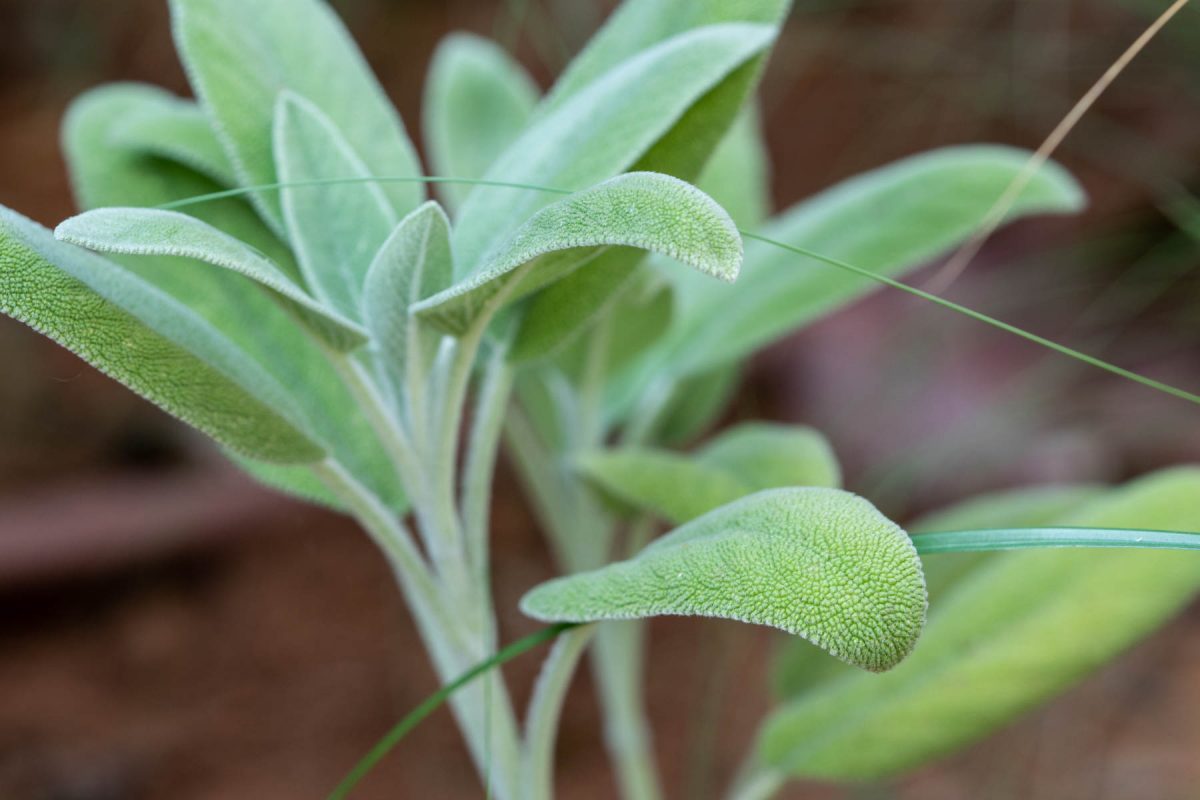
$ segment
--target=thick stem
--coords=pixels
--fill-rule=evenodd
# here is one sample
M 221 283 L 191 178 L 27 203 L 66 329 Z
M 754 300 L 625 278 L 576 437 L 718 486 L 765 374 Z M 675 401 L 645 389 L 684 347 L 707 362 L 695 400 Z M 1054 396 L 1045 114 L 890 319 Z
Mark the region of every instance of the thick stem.
M 550 654 L 544 663 L 531 699 L 526 722 L 525 760 L 523 800 L 550 800 L 553 796 L 553 779 L 554 749 L 562 708 L 566 693 L 581 656 L 596 627 L 589 625 L 569 630 L 556 641 Z

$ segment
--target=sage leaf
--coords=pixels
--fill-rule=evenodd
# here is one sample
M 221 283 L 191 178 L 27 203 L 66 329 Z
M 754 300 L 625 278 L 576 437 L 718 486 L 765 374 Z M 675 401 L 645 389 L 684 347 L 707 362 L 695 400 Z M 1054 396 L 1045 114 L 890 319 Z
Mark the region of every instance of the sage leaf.
M 1087 502 L 1101 496 L 1102 487 L 1088 485 L 1026 487 L 984 494 L 921 517 L 908 526 L 912 533 L 1011 527 L 1018 528 L 1056 525 Z M 849 673 L 850 669 L 803 641 L 789 638 L 781 643 L 772 665 L 772 683 L 777 697 L 786 698 L 817 690 L 824 683 Z M 941 603 L 953 586 L 1001 555 L 982 553 L 923 555 L 922 560 L 932 616 L 939 613 Z
M 774 39 L 776 29 L 767 25 L 729 23 L 696 29 L 660 43 L 619 66 L 531 125 L 505 152 L 485 174 L 488 179 L 518 182 L 576 191 L 633 168 L 647 151 L 671 130 L 690 107 L 738 67 L 764 51 Z M 553 199 L 544 193 L 495 187 L 476 187 L 461 210 L 453 241 L 460 275 L 471 273 L 523 223 Z
M 361 300 L 364 280 L 373 258 L 398 221 L 380 185 L 372 182 L 354 182 L 326 185 L 294 185 L 280 191 L 288 234 L 307 284 L 316 296 L 352 320 L 362 320 Z M 286 91 L 276 103 L 275 150 L 279 180 L 299 184 L 330 179 L 371 177 L 370 171 L 327 116 L 306 99 Z
M 242 185 L 270 184 L 277 181 L 272 142 L 273 115 L 277 96 L 289 89 L 313 102 L 337 127 L 374 176 L 398 177 L 422 175 L 419 162 L 401 121 L 343 24 L 324 0 L 170 0 L 176 45 L 195 93 L 209 117 Z M 417 183 L 391 183 L 383 189 L 398 217 L 408 213 L 425 198 L 424 186 Z M 274 191 L 255 194 L 252 200 L 277 231 L 283 231 L 281 202 Z
M 454 336 L 463 334 L 489 307 L 511 303 L 563 277 L 566 271 L 581 268 L 571 251 L 603 245 L 616 245 L 656 251 L 727 282 L 736 279 L 741 262 L 741 238 L 727 214 L 702 192 L 676 178 L 652 173 L 627 173 L 567 197 L 535 214 L 476 275 L 417 305 L 413 310 L 422 317 Z
M 634 558 L 592 571 L 553 580 L 532 590 L 520 601 L 523 612 L 540 620 L 579 622 L 678 615 L 722 617 L 775 627 L 805 638 L 847 662 L 871 671 L 888 670 L 904 659 L 914 645 L 924 623 L 926 599 L 920 562 L 906 534 L 861 497 L 835 489 L 798 488 L 763 491 L 712 511 L 653 542 Z
M 961 146 L 919 155 L 849 180 L 786 212 L 765 229 L 768 237 L 799 245 L 888 276 L 918 266 L 970 236 L 981 224 L 993 204 L 1026 163 L 1028 153 L 999 146 Z M 798 263 L 794 255 L 760 242 L 748 247 L 748 266 L 735 304 L 728 295 L 697 284 L 693 295 L 683 295 L 680 325 L 670 344 L 677 371 L 686 372 L 741 358 L 775 339 L 876 288 L 871 282 L 818 265 Z M 1057 165 L 1047 164 L 1036 174 L 1016 200 L 1007 219 L 1033 214 L 1077 212 L 1083 205 L 1083 194 L 1073 179 Z
M 99 252 L 139 256 L 163 256 L 195 259 L 242 275 L 266 289 L 327 345 L 338 351 L 351 351 L 367 341 L 366 330 L 316 301 L 264 256 L 246 244 L 191 216 L 165 210 L 117 207 L 97 209 L 69 219 L 60 224 L 54 232 L 58 239 Z
M 632 0 L 622 3 L 576 57 L 571 62 L 555 84 L 545 104 L 547 110 L 555 108 L 617 66 L 657 43 L 689 30 L 719 23 L 742 22 L 779 25 L 789 5 L 788 0 L 744 0 L 734 3 L 723 0 Z
M 1029 153 L 1001 146 L 954 146 L 915 156 L 852 178 L 786 211 L 763 229 L 766 236 L 832 256 L 884 275 L 895 275 L 922 265 L 970 236 L 982 225 L 992 205 L 1027 162 Z M 801 259 L 788 252 L 754 240 L 747 246 L 746 265 L 735 296 L 686 279 L 675 282 L 679 300 L 678 320 L 669 334 L 614 383 L 608 403 L 614 415 L 626 414 L 634 398 L 651 382 L 671 376 L 678 378 L 737 361 L 765 345 L 878 288 L 873 281 Z M 1052 162 L 1042 167 L 1016 199 L 1007 219 L 1035 214 L 1076 212 L 1085 201 L 1077 182 Z
M 539 90 L 525 70 L 494 42 L 471 34 L 455 33 L 442 40 L 434 54 L 426 84 L 423 123 L 433 174 L 458 178 L 481 178 L 493 162 L 519 135 L 526 125 L 539 98 Z M 437 188 L 452 213 L 460 208 L 473 186 L 445 182 Z
M 839 780 L 876 779 L 894 775 L 970 744 L 1063 690 L 1108 661 L 1179 611 L 1200 588 L 1200 560 L 1174 551 L 1061 549 L 1004 552 L 953 586 L 940 606 L 934 606 L 924 635 L 909 660 L 887 676 L 866 683 L 855 676 L 834 682 L 783 707 L 768 720 L 760 737 L 760 756 L 765 763 L 798 776 Z M 1186 467 L 1157 472 L 1087 503 L 1063 521 L 1073 526 L 1200 530 L 1200 468 Z
M 588 269 L 578 269 L 539 293 L 531 299 L 510 355 L 510 361 L 519 364 L 551 357 L 580 339 L 580 334 L 591 327 L 606 314 L 613 311 L 622 289 L 633 285 L 638 279 L 638 266 L 644 256 L 644 252 L 625 248 L 616 248 L 595 255 L 588 263 Z
M 579 467 L 590 479 L 619 500 L 641 510 L 650 511 L 677 525 L 759 490 L 795 486 L 839 487 L 841 482 L 840 468 L 827 439 L 811 428 L 761 423 L 748 423 L 731 428 L 693 456 L 647 447 L 626 447 L 582 456 Z
M 114 146 L 171 160 L 188 167 L 225 187 L 235 186 L 237 182 L 232 166 L 215 135 L 204 112 L 196 103 L 162 93 L 147 95 L 137 111 L 122 120 L 112 131 Z
M 119 266 L 89 252 L 55 240 L 51 232 L 8 209 L 0 208 L 0 311 L 52 339 L 161 408 L 243 455 L 274 462 L 301 463 L 322 460 L 325 450 L 301 431 L 297 413 L 283 390 L 235 346 L 188 309 Z
M 111 256 L 112 260 L 194 311 L 247 353 L 283 387 L 311 427 L 306 434 L 329 447 L 335 459 L 398 512 L 407 508 L 407 500 L 388 458 L 371 426 L 317 344 L 304 334 L 298 323 L 263 292 L 246 291 L 245 278 L 223 269 L 196 269 L 179 258 Z M 116 135 L 126 121 L 173 99 L 159 88 L 136 84 L 114 84 L 90 90 L 73 102 L 64 121 L 63 141 L 76 198 L 83 208 L 114 206 L 154 206 L 222 188 L 212 180 L 180 164 L 131 147 Z M 262 252 L 295 281 L 302 280 L 290 252 L 243 200 L 228 198 L 189 207 L 189 213 Z M 270 473 L 265 483 L 307 500 L 320 485 L 308 466 L 269 464 L 236 457 L 236 461 L 259 479 Z
M 364 295 L 365 322 L 378 348 L 380 357 L 397 391 L 405 384 L 408 364 L 423 371 L 436 355 L 439 338 L 422 332 L 419 322 L 409 311 L 420 300 L 448 287 L 452 279 L 453 269 L 450 245 L 450 223 L 441 207 L 432 201 L 424 204 L 407 216 L 382 246 L 367 273 Z

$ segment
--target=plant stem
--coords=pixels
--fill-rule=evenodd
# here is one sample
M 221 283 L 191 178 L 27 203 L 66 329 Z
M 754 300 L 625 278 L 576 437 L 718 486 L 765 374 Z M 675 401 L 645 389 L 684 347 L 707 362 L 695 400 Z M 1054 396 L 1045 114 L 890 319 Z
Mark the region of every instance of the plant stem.
M 569 684 L 584 650 L 596 628 L 592 624 L 570 630 L 557 640 L 543 665 L 528 709 L 526 725 L 524 784 L 523 800 L 551 800 L 553 793 L 554 748 L 563 704 Z
M 473 419 L 464 472 L 461 505 L 466 537 L 467 558 L 471 566 L 474 580 L 486 591 L 490 584 L 488 526 L 493 481 L 500 436 L 513 384 L 513 370 L 508 366 L 504 351 L 497 351 L 490 361 L 480 389 Z
M 757 768 L 748 772 L 736 782 L 729 795 L 729 800 L 768 800 L 772 797 L 782 788 L 786 781 L 786 776 L 777 771 L 761 768 Z
M 642 691 L 642 671 L 644 640 L 644 626 L 641 620 L 601 623 L 592 652 L 592 660 L 605 718 L 605 743 L 616 770 L 621 796 L 627 800 L 657 800 L 663 796 L 653 752 L 652 738 L 644 710 L 644 699 Z

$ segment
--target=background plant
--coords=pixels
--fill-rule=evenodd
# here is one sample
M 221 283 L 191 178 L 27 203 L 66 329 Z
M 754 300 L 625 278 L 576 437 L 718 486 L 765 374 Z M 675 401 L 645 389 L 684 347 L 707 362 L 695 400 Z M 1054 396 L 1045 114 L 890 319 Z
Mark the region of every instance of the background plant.
M 522 409 L 511 418 L 509 434 L 565 565 L 574 570 L 602 564 L 619 525 L 578 476 L 604 483 L 604 459 L 631 458 L 653 477 L 692 463 L 624 447 L 610 457 L 592 452 L 609 439 L 640 446 L 686 439 L 707 423 L 731 379 L 727 363 L 868 288 L 842 273 L 797 271 L 795 255 L 752 247 L 740 305 L 726 308 L 728 294 L 670 265 L 640 270 L 627 250 L 560 254 L 563 245 L 649 245 L 728 277 L 736 268 L 736 232 L 703 195 L 658 176 L 603 179 L 626 168 L 661 169 L 693 178 L 705 153 L 687 152 L 707 137 L 715 147 L 721 119 L 730 120 L 769 36 L 751 27 L 681 31 L 712 73 L 688 74 L 696 89 L 678 100 L 676 125 L 639 117 L 640 106 L 615 110 L 611 125 L 650 125 L 606 152 L 604 129 L 553 109 L 608 62 L 625 70 L 625 83 L 612 79 L 608 98 L 657 89 L 623 59 L 633 31 L 655 30 L 646 20 L 619 16 L 549 96 L 542 112 L 487 173 L 489 179 L 543 188 L 475 187 L 463 202 L 454 237 L 456 259 L 481 263 L 475 277 L 448 288 L 467 269 L 447 270 L 446 223 L 433 207 L 421 206 L 396 229 L 398 214 L 420 201 L 414 182 L 375 180 L 413 174 L 410 148 L 352 128 L 370 123 L 370 113 L 343 122 L 320 102 L 376 108 L 371 84 L 327 87 L 322 81 L 354 74 L 353 58 L 332 53 L 348 67 L 313 75 L 306 55 L 339 43 L 336 27 L 303 42 L 279 40 L 288 91 L 275 98 L 271 90 L 220 70 L 262 54 L 221 33 L 240 13 L 231 6 L 178 30 L 199 93 L 226 134 L 237 129 L 223 156 L 194 107 L 144 89 L 118 88 L 80 103 L 67 135 L 82 192 L 135 192 L 135 181 L 114 181 L 94 154 L 129 136 L 131 152 L 164 142 L 182 181 L 228 182 L 232 165 L 244 184 L 284 179 L 280 191 L 254 192 L 261 223 L 236 198 L 182 208 L 201 217 L 228 208 L 230 221 L 207 220 L 255 246 L 251 250 L 172 211 L 95 212 L 62 225 L 61 238 L 130 257 L 127 268 L 192 305 L 224 286 L 224 300 L 200 311 L 252 359 L 197 326 L 190 316 L 103 262 L 52 242 L 16 216 L 8 218 L 10 239 L 67 274 L 107 301 L 90 318 L 51 307 L 63 288 L 46 281 L 11 288 L 14 311 L 85 353 L 100 325 L 144 357 L 123 362 L 120 351 L 94 354 L 112 373 L 245 456 L 311 463 L 323 444 L 337 457 L 312 469 L 246 464 L 261 477 L 298 493 L 354 509 L 393 558 L 447 677 L 494 647 L 486 597 L 475 597 L 487 547 L 481 519 L 499 411 L 514 364 Z M 987 148 L 951 151 L 911 161 L 826 195 L 777 221 L 770 234 L 879 272 L 913 266 L 966 236 L 1023 162 L 1019 153 Z M 595 652 L 618 732 L 613 740 L 631 792 L 653 791 L 636 711 L 636 628 L 607 628 Z M 753 476 L 735 443 L 712 449 L 696 480 L 714 482 L 712 507 L 768 485 L 836 483 L 836 468 L 802 469 L 815 456 L 798 446 L 783 453 L 782 477 Z M 490 686 L 499 711 L 489 720 L 469 719 L 479 696 L 458 696 L 478 761 L 493 763 L 499 792 L 515 791 L 515 757 L 499 684 Z M 454 444 L 476 345 L 489 354 L 465 463 L 461 509 L 455 509 Z M 391 516 L 406 506 L 386 461 L 395 459 L 442 586 L 425 586 L 420 559 Z M 1075 207 L 1078 193 L 1064 176 L 1051 170 L 1026 193 L 1020 211 Z M 753 120 L 743 116 L 708 168 L 711 177 L 753 155 Z M 752 187 L 700 180 L 746 226 L 762 204 Z M 502 318 L 487 339 L 484 324 L 504 301 L 538 289 L 585 258 L 592 262 L 530 298 L 522 319 Z M 152 205 L 209 188 L 197 186 L 159 196 L 111 196 L 88 205 Z M 227 319 L 248 291 L 247 276 L 269 290 L 252 300 L 253 329 Z M 155 265 L 146 258 L 198 256 L 236 274 Z M 694 65 L 680 39 L 656 54 L 682 70 Z M 344 354 L 369 336 L 383 356 L 377 366 Z M 162 362 L 187 370 L 189 380 L 166 381 L 141 367 Z M 604 110 L 605 93 L 582 89 L 577 106 Z M 437 346 L 422 320 L 459 337 L 459 344 Z M 582 188 L 599 185 L 553 205 L 544 188 Z M 315 341 L 290 365 L 298 343 L 295 316 Z M 379 300 L 385 291 L 414 302 L 412 315 Z M 600 155 L 575 149 L 580 132 L 594 135 Z M 320 271 L 328 263 L 357 264 L 350 277 Z M 296 263 L 270 236 L 286 228 Z M 455 621 L 465 625 L 458 645 L 444 640 Z M 485 80 L 520 74 L 509 69 L 477 71 Z M 683 522 L 694 509 L 666 508 L 667 518 Z M 233 25 L 241 32 L 270 22 L 269 16 Z M 265 340 L 266 320 L 279 320 L 277 340 Z M 470 178 L 468 158 L 460 169 L 432 170 Z M 677 24 L 682 17 L 664 5 L 657 13 Z M 645 522 L 630 526 L 633 542 L 646 534 Z M 869 231 L 860 224 L 865 207 L 875 211 Z M 454 143 L 432 149 L 452 162 Z M 311 377 L 333 369 L 342 381 Z M 455 71 L 453 52 L 437 63 Z M 451 95 L 453 80 L 433 81 Z M 664 514 L 661 498 L 644 506 Z M 1183 521 L 1142 526 L 1188 527 Z

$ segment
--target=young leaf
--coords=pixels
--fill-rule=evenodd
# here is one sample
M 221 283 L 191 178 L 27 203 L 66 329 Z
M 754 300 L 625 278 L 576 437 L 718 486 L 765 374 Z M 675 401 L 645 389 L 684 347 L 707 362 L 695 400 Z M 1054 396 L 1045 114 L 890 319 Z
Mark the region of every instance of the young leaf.
M 416 313 L 455 336 L 466 331 L 490 303 L 511 303 L 561 278 L 567 271 L 580 268 L 574 250 L 605 245 L 627 246 L 661 253 L 727 282 L 736 278 L 741 260 L 741 237 L 724 211 L 696 188 L 669 176 L 650 173 L 628 173 L 574 194 L 536 213 L 475 276 L 415 306 Z
M 273 112 L 280 92 L 288 89 L 311 100 L 341 131 L 352 149 L 361 157 L 370 174 L 386 176 L 419 176 L 422 170 L 400 119 L 340 20 L 324 0 L 170 0 L 175 41 L 193 89 L 208 114 L 240 180 L 246 186 L 276 182 L 272 143 Z M 391 183 L 383 189 L 398 217 L 408 213 L 424 199 L 424 188 L 418 183 Z M 282 209 L 275 192 L 254 195 L 254 202 L 278 231 L 282 231 Z
M 1066 549 L 1005 552 L 952 587 L 941 607 L 933 607 L 928 627 L 911 658 L 894 672 L 868 683 L 853 675 L 787 705 L 767 720 L 759 748 L 764 762 L 798 776 L 843 780 L 874 779 L 896 774 L 970 744 L 1076 682 L 1171 617 L 1200 589 L 1200 559 L 1172 551 L 1088 550 Z M 1177 468 L 1145 477 L 1089 503 L 1065 520 L 1068 525 L 1200 531 L 1200 468 Z
M 424 128 L 432 168 L 435 174 L 460 178 L 481 178 L 494 161 L 517 137 L 526 125 L 539 97 L 539 89 L 522 67 L 494 42 L 470 34 L 456 33 L 444 38 L 433 56 L 425 91 Z M 444 184 L 437 188 L 452 213 L 459 208 L 473 187 L 459 184 Z
M 693 456 L 649 448 L 629 447 L 595 453 L 581 458 L 579 466 L 589 478 L 621 501 L 655 513 L 676 524 L 686 522 L 723 505 L 760 490 L 793 486 L 839 487 L 841 470 L 826 439 L 811 428 L 750 422 L 730 429 Z
M 199 260 L 240 274 L 264 287 L 315 334 L 335 350 L 349 351 L 365 343 L 367 335 L 364 329 L 317 302 L 270 261 L 248 245 L 191 216 L 165 210 L 117 207 L 97 209 L 69 219 L 60 224 L 54 232 L 58 239 L 99 252 L 139 256 L 166 256 Z
M 193 102 L 163 94 L 159 96 L 149 95 L 139 110 L 120 122 L 112 133 L 114 146 L 171 160 L 188 167 L 225 187 L 233 187 L 237 182 L 232 166 L 215 135 L 204 112 Z
M 281 387 L 223 336 L 186 308 L 113 263 L 88 252 L 55 240 L 51 232 L 14 212 L 0 207 L 0 311 L 44 334 L 163 409 L 204 432 L 236 452 L 268 461 L 299 463 L 321 460 L 325 455 L 322 447 L 304 434 L 295 420 L 299 415 Z
M 398 221 L 379 184 L 358 182 L 323 186 L 290 186 L 280 192 L 288 234 L 308 285 L 315 294 L 351 319 L 362 320 L 361 298 L 364 279 L 374 257 Z M 367 165 L 361 161 L 330 119 L 308 100 L 288 91 L 277 99 L 274 137 L 277 174 L 283 183 L 371 176 Z
M 912 533 L 1011 527 L 1017 528 L 1055 525 L 1089 501 L 1099 497 L 1103 490 L 1098 486 L 1066 485 L 1032 487 L 1008 490 L 982 495 L 922 517 L 908 526 Z M 802 641 L 790 639 L 782 643 L 772 665 L 772 683 L 777 697 L 786 698 L 815 690 L 828 681 L 849 673 L 849 668 Z M 955 584 L 1003 555 L 992 553 L 923 555 L 922 559 L 932 618 L 940 613 L 942 601 Z
M 586 621 L 641 618 L 660 615 L 693 615 L 721 617 L 772 626 L 802 636 L 849 663 L 873 671 L 886 671 L 900 662 L 913 647 L 924 623 L 926 598 L 920 563 L 907 535 L 862 498 L 836 489 L 805 488 L 767 490 L 708 513 L 652 543 L 633 559 L 543 584 L 525 595 L 520 606 L 525 613 L 543 621 Z
M 775 30 L 772 26 L 731 23 L 692 30 L 655 46 L 624 63 L 538 120 L 507 149 L 485 176 L 490 179 L 520 182 L 577 191 L 632 168 L 650 148 L 676 125 L 683 114 L 729 74 L 765 50 L 774 39 Z M 543 193 L 477 186 L 461 210 L 454 241 L 460 274 L 472 271 L 507 239 L 519 225 L 552 199 Z
M 370 425 L 316 343 L 309 340 L 294 320 L 263 292 L 246 291 L 245 278 L 225 270 L 196 269 L 179 259 L 115 256 L 111 259 L 194 311 L 250 356 L 290 393 L 291 399 L 312 426 L 309 437 L 327 444 L 336 460 L 399 512 L 407 508 L 407 500 L 384 451 Z M 111 206 L 152 206 L 219 189 L 211 180 L 184 166 L 123 145 L 115 134 L 126 121 L 170 101 L 170 96 L 158 88 L 135 84 L 114 84 L 88 91 L 71 105 L 64 124 L 63 141 L 76 197 L 83 208 Z M 289 251 L 263 223 L 249 204 L 237 199 L 224 199 L 188 208 L 191 214 L 264 253 L 296 282 L 302 279 Z M 307 466 L 267 465 L 261 462 L 249 470 L 258 477 L 269 471 L 268 484 L 309 500 L 314 485 L 320 485 Z
M 417 302 L 445 288 L 451 282 L 453 270 L 450 246 L 450 223 L 442 209 L 430 200 L 406 217 L 379 250 L 367 274 L 364 292 L 364 311 L 366 324 L 378 346 L 382 360 L 397 387 L 404 383 L 407 363 L 416 358 L 415 364 L 427 365 L 436 354 L 437 338 L 422 334 L 417 322 L 408 310 Z

